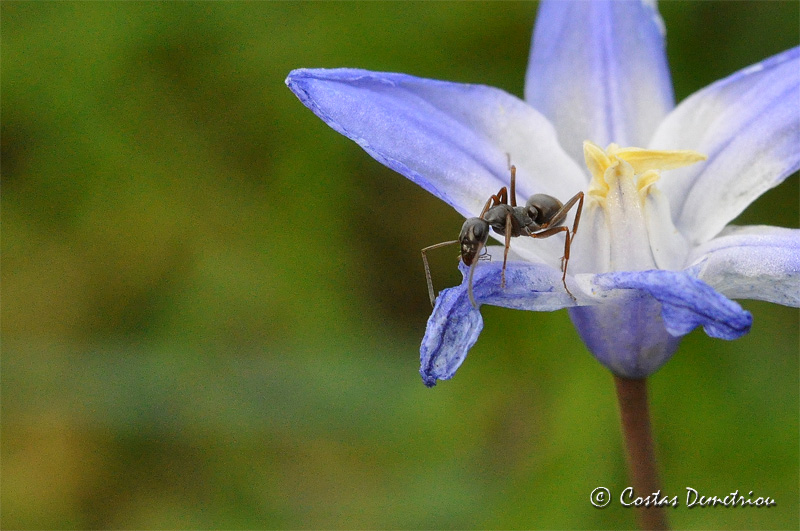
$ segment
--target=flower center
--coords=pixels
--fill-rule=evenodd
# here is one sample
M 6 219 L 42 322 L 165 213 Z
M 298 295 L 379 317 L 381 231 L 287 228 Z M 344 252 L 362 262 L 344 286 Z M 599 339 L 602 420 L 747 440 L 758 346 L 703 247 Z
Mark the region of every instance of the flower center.
M 661 178 L 661 172 L 690 165 L 706 159 L 704 155 L 691 150 L 671 151 L 661 151 L 630 147 L 622 148 L 612 143 L 604 150 L 590 141 L 584 141 L 585 160 L 592 177 L 588 190 L 588 208 L 604 219 L 609 238 L 607 260 L 603 260 L 609 270 L 643 270 L 655 268 L 672 268 L 675 262 L 662 247 L 673 245 L 664 238 L 680 237 L 672 223 L 666 198 L 656 191 L 657 187 L 652 186 Z
M 668 151 L 649 150 L 633 147 L 622 148 L 612 142 L 605 151 L 597 145 L 589 141 L 584 141 L 584 154 L 586 163 L 592 177 L 588 192 L 590 196 L 601 202 L 608 198 L 611 186 L 621 178 L 629 180 L 643 200 L 650 186 L 660 179 L 660 172 L 687 166 L 706 159 L 706 155 L 690 150 Z

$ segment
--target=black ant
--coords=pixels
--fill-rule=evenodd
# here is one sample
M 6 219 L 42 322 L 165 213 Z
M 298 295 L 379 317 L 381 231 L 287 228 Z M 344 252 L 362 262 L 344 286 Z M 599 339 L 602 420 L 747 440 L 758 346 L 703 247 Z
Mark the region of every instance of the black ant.
M 531 196 L 524 207 L 516 205 L 515 179 L 516 167 L 510 164 L 510 205 L 507 187 L 502 187 L 497 194 L 490 196 L 478 217 L 469 218 L 464 222 L 458 240 L 443 242 L 425 248 L 421 251 L 424 264 L 430 300 L 433 307 L 435 299 L 431 276 L 425 251 L 456 243 L 461 243 L 461 259 L 470 269 L 468 281 L 468 295 L 473 308 L 477 308 L 472 289 L 472 279 L 478 256 L 487 243 L 490 227 L 496 232 L 505 236 L 504 259 L 501 275 L 501 288 L 505 288 L 505 273 L 507 258 L 511 237 L 528 236 L 535 238 L 546 238 L 562 232 L 565 232 L 565 245 L 562 260 L 562 282 L 568 294 L 575 299 L 566 284 L 566 275 L 571 243 L 577 231 L 583 205 L 584 192 L 578 192 L 564 204 L 552 196 L 541 194 Z M 567 227 L 561 225 L 576 202 L 579 203 L 571 232 Z

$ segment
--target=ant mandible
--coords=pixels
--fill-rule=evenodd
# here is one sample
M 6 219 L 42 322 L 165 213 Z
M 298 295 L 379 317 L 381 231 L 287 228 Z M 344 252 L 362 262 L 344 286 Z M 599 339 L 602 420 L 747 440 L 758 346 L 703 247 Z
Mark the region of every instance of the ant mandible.
M 426 252 L 436 248 L 457 243 L 461 243 L 461 259 L 465 265 L 470 267 L 468 282 L 468 294 L 472 306 L 477 309 L 472 287 L 473 273 L 481 252 L 487 243 L 490 227 L 497 233 L 505 236 L 504 259 L 501 274 L 501 288 L 505 288 L 505 273 L 507 258 L 511 237 L 528 236 L 535 238 L 547 238 L 561 232 L 565 232 L 565 245 L 562 260 L 562 282 L 568 294 L 575 300 L 566 283 L 566 275 L 571 243 L 577 231 L 583 205 L 584 194 L 581 190 L 564 204 L 554 197 L 544 194 L 538 194 L 531 196 L 524 207 L 516 205 L 515 179 L 516 169 L 509 161 L 510 177 L 510 196 L 506 187 L 502 187 L 499 192 L 489 198 L 478 217 L 468 218 L 463 225 L 458 239 L 432 245 L 421 250 L 424 265 L 430 300 L 433 307 L 435 298 Z M 568 213 L 576 203 L 578 204 L 572 230 L 562 225 Z

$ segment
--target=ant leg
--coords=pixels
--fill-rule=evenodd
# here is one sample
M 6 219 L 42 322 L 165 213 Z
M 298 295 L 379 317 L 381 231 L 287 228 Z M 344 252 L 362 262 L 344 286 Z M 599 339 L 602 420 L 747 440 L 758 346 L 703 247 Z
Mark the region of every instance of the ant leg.
M 574 205 L 577 200 L 578 204 L 575 217 L 573 224 L 572 230 L 567 232 L 567 236 L 565 244 L 565 250 L 564 255 L 562 258 L 562 268 L 565 277 L 567 265 L 569 258 L 569 251 L 573 240 L 577 232 L 583 206 L 584 198 L 584 193 L 581 191 L 574 196 L 565 204 L 565 208 L 568 210 Z
M 499 198 L 498 204 L 508 204 L 508 192 L 505 186 L 499 192 L 498 194 Z
M 508 200 L 508 193 L 506 187 L 504 187 L 499 190 L 497 194 L 490 196 L 490 197 L 485 204 L 479 216 L 477 217 L 482 218 L 489 209 L 497 205 L 502 204 L 507 204 Z
M 468 278 L 468 296 L 473 308 L 478 309 L 478 306 L 475 300 L 473 292 L 473 275 L 478 261 L 477 260 L 472 263 L 470 267 Z
M 501 289 L 505 289 L 505 274 L 508 251 L 510 246 L 511 228 L 512 227 L 511 212 L 508 212 L 506 216 L 506 222 L 504 254 L 504 259 L 502 268 L 501 273 Z
M 493 202 L 496 198 L 497 197 L 493 195 L 488 199 L 483 208 L 479 216 L 478 217 L 482 218 L 489 209 L 494 204 Z
M 574 230 L 571 234 L 567 227 L 561 226 L 557 227 L 553 227 L 537 233 L 529 235 L 534 238 L 546 238 L 552 236 L 561 232 L 565 232 L 565 246 L 564 255 L 562 258 L 562 282 L 567 292 L 573 300 L 577 300 L 566 285 L 566 275 L 572 238 L 574 237 Z
M 429 266 L 426 255 L 427 251 L 448 245 L 459 243 L 459 239 L 451 241 L 443 242 L 429 246 L 421 250 L 422 258 L 423 260 L 426 278 L 429 296 L 432 307 L 435 305 L 435 298 L 431 275 Z
M 511 206 L 513 207 L 517 206 L 516 203 L 515 180 L 516 176 L 516 168 L 514 165 L 510 165 L 510 172 L 511 176 L 510 185 L 510 192 Z M 510 157 L 509 160 L 510 163 Z
M 567 203 L 570 207 L 574 204 L 576 200 L 579 201 L 576 211 L 575 219 L 573 223 L 573 227 L 571 233 L 571 238 L 575 238 L 574 237 L 577 231 L 582 211 L 584 198 L 584 193 L 581 191 L 571 198 Z
M 551 218 L 551 219 L 541 225 L 541 229 L 560 224 L 564 219 L 571 208 L 578 202 L 575 219 L 573 224 L 572 235 L 576 233 L 580 219 L 583 206 L 584 196 L 584 192 L 580 191 L 567 201 Z
M 536 237 L 548 237 L 558 232 L 562 231 L 566 232 L 565 241 L 565 249 L 561 264 L 563 273 L 562 277 L 562 281 L 567 291 L 574 300 L 576 300 L 567 287 L 565 280 L 571 244 L 577 232 L 584 202 L 584 192 L 579 191 L 558 210 L 548 222 L 543 224 L 540 228 L 547 229 L 531 236 Z M 546 228 L 552 225 L 558 225 L 563 221 L 569 210 L 577 203 L 576 214 L 571 232 L 566 227 Z
M 570 255 L 571 242 L 574 237 L 574 229 L 571 233 L 568 229 L 565 233 L 565 243 L 564 254 L 562 257 L 562 282 L 566 290 L 573 300 L 577 300 L 567 287 L 565 277 L 566 279 L 567 267 Z

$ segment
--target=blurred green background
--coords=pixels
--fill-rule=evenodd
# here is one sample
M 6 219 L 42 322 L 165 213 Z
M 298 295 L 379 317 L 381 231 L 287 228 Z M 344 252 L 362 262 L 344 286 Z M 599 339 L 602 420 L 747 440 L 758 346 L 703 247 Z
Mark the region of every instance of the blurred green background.
M 4 528 L 629 528 L 635 514 L 615 503 L 600 511 L 589 504 L 591 489 L 606 485 L 616 497 L 627 484 L 612 378 L 585 350 L 564 311 L 537 314 L 484 307 L 485 330 L 455 379 L 427 390 L 417 374 L 420 341 L 430 309 L 418 250 L 454 236 L 463 222 L 453 210 L 378 163 L 312 115 L 286 88 L 283 81 L 292 68 L 349 66 L 497 86 L 521 97 L 536 3 L 88 3 L 2 2 L 2 524 Z M 751 490 L 778 500 L 772 509 L 674 509 L 669 515 L 676 528 L 796 529 L 800 524 L 798 310 L 742 300 L 755 317 L 752 332 L 734 343 L 711 339 L 697 331 L 687 336 L 675 358 L 651 379 L 653 419 L 665 492 L 683 497 L 687 486 L 709 495 Z M 660 6 L 668 28 L 668 49 L 678 100 L 722 76 L 798 44 L 798 2 L 665 2 Z M 798 227 L 798 177 L 794 176 L 752 206 L 737 222 Z M 442 252 L 432 264 L 438 288 L 460 281 L 452 253 Z

